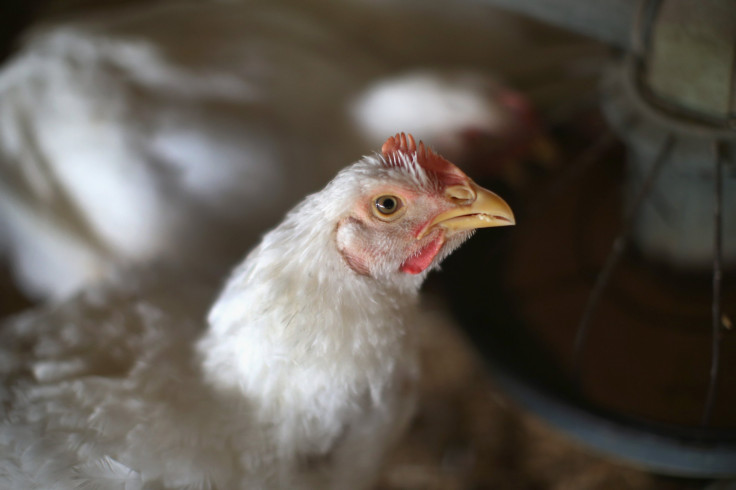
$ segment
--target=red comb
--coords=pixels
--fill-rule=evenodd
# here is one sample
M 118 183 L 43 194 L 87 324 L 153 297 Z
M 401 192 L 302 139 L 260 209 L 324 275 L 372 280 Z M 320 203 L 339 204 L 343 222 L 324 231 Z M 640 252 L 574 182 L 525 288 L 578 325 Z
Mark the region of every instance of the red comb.
M 409 154 L 416 153 L 416 158 L 417 162 L 424 170 L 437 175 L 438 179 L 447 185 L 454 185 L 460 180 L 468 179 L 464 173 L 453 164 L 428 148 L 420 141 L 417 147 L 414 137 L 410 134 L 406 134 L 402 132 L 388 138 L 383 145 L 381 150 L 384 156 L 389 158 L 393 155 L 398 153 Z
M 407 135 L 404 133 L 397 133 L 394 137 L 389 137 L 383 145 L 381 150 L 383 154 L 388 156 L 390 154 L 399 151 L 406 153 L 415 152 L 416 150 L 415 140 L 411 134 Z M 419 145 L 423 147 L 423 143 L 421 141 Z

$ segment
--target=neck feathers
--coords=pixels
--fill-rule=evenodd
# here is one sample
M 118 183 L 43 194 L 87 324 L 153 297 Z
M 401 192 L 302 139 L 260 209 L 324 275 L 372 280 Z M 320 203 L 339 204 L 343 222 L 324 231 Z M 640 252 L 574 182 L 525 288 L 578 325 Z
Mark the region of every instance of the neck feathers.
M 409 275 L 402 279 L 406 284 L 399 288 L 389 286 L 372 278 L 356 274 L 347 265 L 335 246 L 333 226 L 323 226 L 319 219 L 319 202 L 330 197 L 323 192 L 308 199 L 292 212 L 280 226 L 265 236 L 261 243 L 234 272 L 209 314 L 209 329 L 199 345 L 206 376 L 216 385 L 239 388 L 252 395 L 283 389 L 299 367 L 326 373 L 359 373 L 362 368 L 349 369 L 351 365 L 374 364 L 373 360 L 401 350 L 405 335 L 404 315 L 412 313 L 422 278 Z

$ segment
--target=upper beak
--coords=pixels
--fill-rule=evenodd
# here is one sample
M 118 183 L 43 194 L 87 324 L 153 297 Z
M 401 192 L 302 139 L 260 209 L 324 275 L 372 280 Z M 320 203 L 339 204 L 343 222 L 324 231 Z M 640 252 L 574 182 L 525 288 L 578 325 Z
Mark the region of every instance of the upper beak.
M 508 204 L 500 197 L 494 193 L 470 181 L 468 185 L 458 185 L 447 188 L 445 192 L 448 198 L 459 203 L 457 206 L 436 216 L 417 238 L 421 238 L 429 233 L 432 228 L 439 226 L 448 230 L 469 230 L 488 227 L 507 226 L 515 224 L 514 214 Z

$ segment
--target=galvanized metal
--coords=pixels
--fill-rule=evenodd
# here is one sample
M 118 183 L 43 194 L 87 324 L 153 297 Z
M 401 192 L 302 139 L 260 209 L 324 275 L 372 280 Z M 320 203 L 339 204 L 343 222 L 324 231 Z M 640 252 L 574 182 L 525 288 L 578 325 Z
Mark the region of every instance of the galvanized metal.
M 629 50 L 632 46 L 631 34 L 636 12 L 639 4 L 639 0 L 597 0 L 593 1 L 567 0 L 474 0 L 532 17 L 538 20 L 564 28 L 599 40 L 617 47 Z

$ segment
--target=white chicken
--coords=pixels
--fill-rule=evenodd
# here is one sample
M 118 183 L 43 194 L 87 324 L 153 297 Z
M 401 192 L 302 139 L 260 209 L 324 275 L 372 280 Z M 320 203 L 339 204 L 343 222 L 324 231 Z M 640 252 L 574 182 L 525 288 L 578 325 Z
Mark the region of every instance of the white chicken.
M 394 35 L 369 26 L 346 25 L 365 13 L 325 21 L 306 9 L 277 3 L 204 2 L 173 5 L 143 5 L 54 22 L 36 29 L 0 75 L 0 228 L 6 229 L 5 246 L 18 281 L 26 293 L 37 298 L 62 298 L 83 285 L 107 276 L 116 264 L 145 264 L 160 260 L 186 264 L 212 262 L 223 272 L 263 230 L 293 204 L 292 197 L 311 192 L 343 165 L 356 149 L 367 152 L 385 136 L 406 127 L 427 135 L 425 140 L 440 151 L 456 154 L 466 133 L 497 134 L 509 119 L 500 84 L 485 84 L 479 76 L 448 77 L 440 70 L 397 74 L 394 67 L 402 58 L 390 58 L 369 39 L 359 42 L 353 34 L 356 27 L 381 39 Z M 393 51 L 407 43 L 414 31 L 407 30 L 407 40 L 395 39 Z M 425 81 L 407 88 L 406 79 Z M 328 14 L 338 7 L 318 8 Z M 514 132 L 526 131 L 514 124 Z
M 246 489 L 269 488 L 358 489 L 372 485 L 385 449 L 397 438 L 412 411 L 414 383 L 418 375 L 412 338 L 418 290 L 427 273 L 478 228 L 514 224 L 513 212 L 501 198 L 477 185 L 451 163 L 402 134 L 388 140 L 381 154 L 369 155 L 339 173 L 322 191 L 307 197 L 237 267 L 210 311 L 205 330 L 192 315 L 203 301 L 203 292 L 183 278 L 157 274 L 124 290 L 92 289 L 77 299 L 8 323 L 1 331 L 3 385 L 0 394 L 0 487 L 10 490 L 88 488 Z

